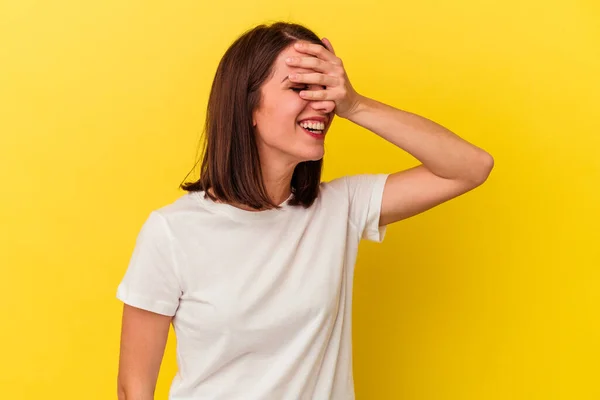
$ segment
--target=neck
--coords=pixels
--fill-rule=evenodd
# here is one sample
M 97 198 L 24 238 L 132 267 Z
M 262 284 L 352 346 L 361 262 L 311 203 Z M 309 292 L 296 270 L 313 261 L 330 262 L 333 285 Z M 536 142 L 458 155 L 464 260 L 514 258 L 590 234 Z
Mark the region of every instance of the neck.
M 278 166 L 276 169 L 275 166 L 268 166 L 263 163 L 261 166 L 264 184 L 269 198 L 273 204 L 278 205 L 284 202 L 291 194 L 291 181 L 295 166 L 291 164 L 286 167 Z M 232 203 L 233 206 L 248 211 L 257 211 L 257 210 L 243 204 Z M 212 188 L 208 189 L 212 194 Z
M 286 200 L 291 194 L 291 181 L 296 164 L 276 165 L 270 164 L 266 162 L 262 162 L 261 165 L 263 180 L 269 199 L 275 204 L 280 204 Z

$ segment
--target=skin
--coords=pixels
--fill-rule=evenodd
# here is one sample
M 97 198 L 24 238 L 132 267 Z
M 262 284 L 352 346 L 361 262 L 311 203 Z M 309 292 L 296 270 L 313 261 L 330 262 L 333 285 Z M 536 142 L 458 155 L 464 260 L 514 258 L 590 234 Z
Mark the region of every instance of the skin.
M 311 43 L 300 41 L 294 44 L 294 50 L 302 54 L 284 58 L 288 69 L 277 63 L 276 75 L 288 73 L 289 81 L 310 86 L 298 93 L 299 97 L 310 102 L 303 110 L 330 101 L 335 104 L 334 113 L 372 132 L 407 152 L 420 161 L 421 165 L 391 174 L 384 187 L 380 225 L 387 225 L 420 213 L 469 191 L 484 183 L 495 164 L 492 156 L 482 149 L 468 142 L 437 123 L 415 114 L 392 107 L 357 93 L 350 82 L 341 59 L 337 57 L 329 40 L 324 38 L 327 48 Z M 275 119 L 257 119 L 257 135 L 273 146 L 266 146 L 261 150 L 266 159 L 264 172 L 268 192 L 277 203 L 288 197 L 294 157 L 298 161 L 320 153 L 322 143 L 314 144 L 305 140 L 300 141 L 290 133 L 294 108 L 290 106 L 289 111 L 276 114 L 275 108 L 267 115 L 276 118 L 283 126 L 280 140 L 273 139 L 277 132 L 265 130 L 267 126 L 276 127 Z M 275 100 L 284 101 L 274 90 L 264 90 L 265 104 L 274 104 Z M 283 162 L 279 154 L 288 154 L 287 162 Z M 289 96 L 290 103 L 302 105 Z M 298 120 L 303 115 L 299 111 Z
M 282 51 L 274 63 L 272 76 L 263 85 L 261 89 L 261 103 L 253 114 L 253 122 L 256 132 L 263 176 L 269 195 L 275 204 L 279 204 L 290 196 L 290 184 L 293 172 L 297 164 L 304 161 L 318 160 L 324 157 L 324 140 L 314 138 L 306 134 L 298 124 L 299 121 L 314 117 L 321 117 L 327 119 L 325 134 L 335 114 L 333 112 L 335 105 L 334 101 L 310 101 L 299 96 L 300 91 L 308 88 L 318 90 L 324 89 L 322 85 L 308 85 L 289 80 L 289 75 L 293 73 L 311 73 L 310 69 L 291 66 L 287 64 L 286 59 L 292 57 L 302 57 L 304 55 L 291 46 Z M 235 205 L 241 208 L 249 209 L 239 205 Z
M 262 101 L 253 117 L 267 192 L 276 205 L 290 196 L 290 183 L 294 168 L 300 161 L 320 159 L 324 153 L 323 140 L 313 138 L 296 125 L 299 120 L 314 116 L 327 117 L 329 126 L 334 114 L 359 125 L 409 153 L 422 163 L 418 166 L 391 174 L 384 187 L 380 225 L 387 225 L 415 215 L 469 191 L 484 183 L 494 166 L 493 156 L 480 148 L 462 139 L 441 125 L 415 114 L 392 107 L 357 93 L 350 83 L 342 62 L 327 39 L 322 39 L 328 48 L 300 41 L 282 52 L 275 62 L 273 76 L 262 87 Z M 171 318 L 124 305 L 119 372 L 119 399 L 152 400 L 155 385 L 167 338 Z
M 153 400 L 155 388 L 159 371 L 167 341 L 169 328 L 172 317 L 159 314 L 137 308 L 124 304 L 123 310 L 117 390 L 119 400 Z

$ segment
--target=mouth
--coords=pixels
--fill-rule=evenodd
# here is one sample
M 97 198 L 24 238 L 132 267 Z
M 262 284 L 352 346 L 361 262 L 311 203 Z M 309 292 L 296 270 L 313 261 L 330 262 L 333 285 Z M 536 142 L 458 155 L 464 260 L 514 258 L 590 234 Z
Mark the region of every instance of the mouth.
M 314 138 L 319 139 L 324 139 L 325 135 L 325 130 L 326 126 L 325 122 L 309 120 L 307 121 L 302 121 L 297 124 L 306 133 Z

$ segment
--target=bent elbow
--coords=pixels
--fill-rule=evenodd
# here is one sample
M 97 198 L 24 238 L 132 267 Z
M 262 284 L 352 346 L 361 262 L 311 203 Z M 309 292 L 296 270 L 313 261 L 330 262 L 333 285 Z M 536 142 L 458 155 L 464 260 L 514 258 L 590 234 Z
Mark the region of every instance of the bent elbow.
M 487 180 L 493 169 L 495 163 L 494 159 L 492 155 L 484 151 L 483 150 L 472 170 L 472 180 L 475 185 L 478 186 L 482 184 Z

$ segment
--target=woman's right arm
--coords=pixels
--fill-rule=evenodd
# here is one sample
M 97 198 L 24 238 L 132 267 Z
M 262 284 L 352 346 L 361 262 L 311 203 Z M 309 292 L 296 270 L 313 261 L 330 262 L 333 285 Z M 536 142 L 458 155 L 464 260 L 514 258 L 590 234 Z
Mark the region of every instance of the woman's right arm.
M 166 344 L 170 325 L 172 317 L 159 314 L 137 308 L 125 304 L 123 310 L 119 365 L 118 380 L 118 400 L 153 400 L 156 383 Z

